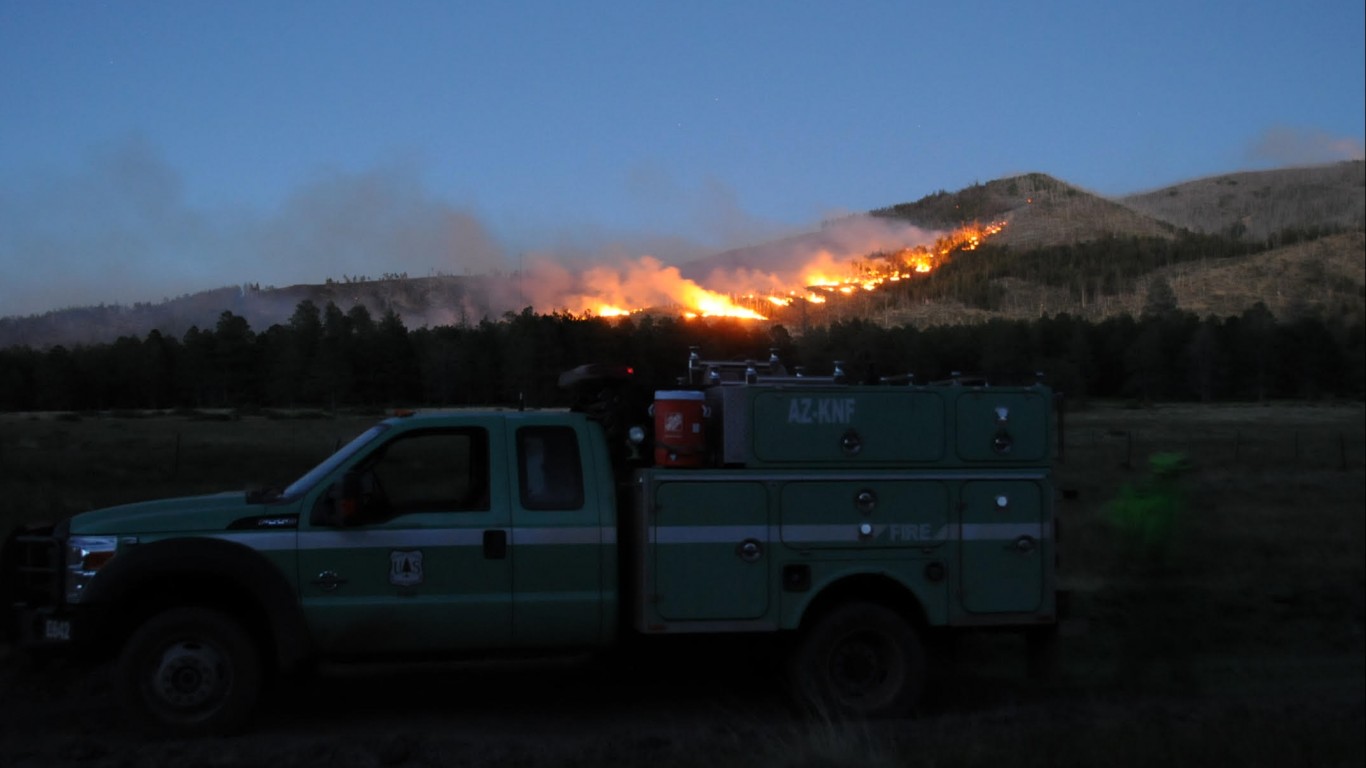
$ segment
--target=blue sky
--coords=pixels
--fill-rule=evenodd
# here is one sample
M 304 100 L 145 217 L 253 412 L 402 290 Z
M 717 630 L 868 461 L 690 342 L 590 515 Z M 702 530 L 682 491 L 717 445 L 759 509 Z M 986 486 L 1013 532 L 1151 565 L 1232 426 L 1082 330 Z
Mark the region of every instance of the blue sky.
M 134 1 L 0 0 L 0 317 L 91 303 L 132 303 L 241 282 L 281 285 L 354 275 L 460 273 L 514 268 L 529 254 L 577 261 L 653 255 L 669 263 L 815 228 L 824 220 L 1023 172 L 1043 172 L 1103 195 L 1122 195 L 1212 174 L 1361 158 L 1366 137 L 1366 11 L 1361 0 L 1265 2 L 719 2 Z

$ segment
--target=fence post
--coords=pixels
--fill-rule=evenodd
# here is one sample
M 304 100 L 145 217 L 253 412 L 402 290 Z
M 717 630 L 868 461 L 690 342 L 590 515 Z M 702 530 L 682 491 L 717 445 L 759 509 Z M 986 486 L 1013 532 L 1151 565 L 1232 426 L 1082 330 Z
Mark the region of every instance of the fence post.
M 178 430 L 175 436 L 173 459 L 171 473 L 171 479 L 176 479 L 178 476 L 178 471 L 180 462 L 181 446 L 181 434 Z

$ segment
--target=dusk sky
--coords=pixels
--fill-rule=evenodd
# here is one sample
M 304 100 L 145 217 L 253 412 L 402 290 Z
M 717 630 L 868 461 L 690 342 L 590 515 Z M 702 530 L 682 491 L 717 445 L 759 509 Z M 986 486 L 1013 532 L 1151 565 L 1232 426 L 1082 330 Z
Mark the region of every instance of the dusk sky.
M 282 286 L 361 274 L 459 274 L 514 269 L 527 257 L 551 256 L 569 263 L 650 255 L 671 263 L 818 228 L 826 220 L 1024 172 L 1042 172 L 1105 196 L 1119 196 L 1220 173 L 1360 159 L 1366 139 L 1366 7 L 1362 0 L 1077 2 L 484 2 L 0 0 L 0 316 L 37 313 L 69 306 L 152 301 L 243 282 Z

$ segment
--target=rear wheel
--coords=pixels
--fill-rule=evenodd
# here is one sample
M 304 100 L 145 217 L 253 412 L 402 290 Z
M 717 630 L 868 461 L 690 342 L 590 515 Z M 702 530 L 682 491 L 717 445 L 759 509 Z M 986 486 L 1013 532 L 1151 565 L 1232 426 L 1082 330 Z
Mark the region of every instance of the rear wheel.
M 883 605 L 872 603 L 851 603 L 837 608 L 821 617 L 804 632 L 789 659 L 789 677 L 797 703 L 819 714 L 844 718 L 872 718 L 910 714 L 923 694 L 925 671 L 925 653 L 914 629 L 904 617 Z
M 133 633 L 123 650 L 116 666 L 117 688 L 127 715 L 142 727 L 156 732 L 188 736 L 230 733 L 241 729 L 246 723 L 259 696 L 262 683 L 262 661 L 253 640 L 235 619 L 215 610 L 192 607 L 170 609 L 151 618 Z

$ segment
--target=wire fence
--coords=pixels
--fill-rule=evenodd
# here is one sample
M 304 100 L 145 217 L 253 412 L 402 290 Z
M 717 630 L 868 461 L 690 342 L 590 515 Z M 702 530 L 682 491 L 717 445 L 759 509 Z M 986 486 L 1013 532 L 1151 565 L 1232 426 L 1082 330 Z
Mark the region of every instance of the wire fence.
M 1344 471 L 1366 467 L 1366 435 L 1361 431 L 1314 429 L 1297 430 L 1280 428 L 1268 431 L 1249 428 L 1211 428 L 1206 424 L 1174 435 L 1171 429 L 1114 429 L 1087 427 L 1067 430 L 1059 449 L 1058 461 L 1064 464 L 1081 460 L 1084 451 L 1086 461 L 1126 468 L 1140 467 L 1155 452 L 1175 451 L 1187 454 L 1197 465 L 1205 467 L 1334 469 Z

